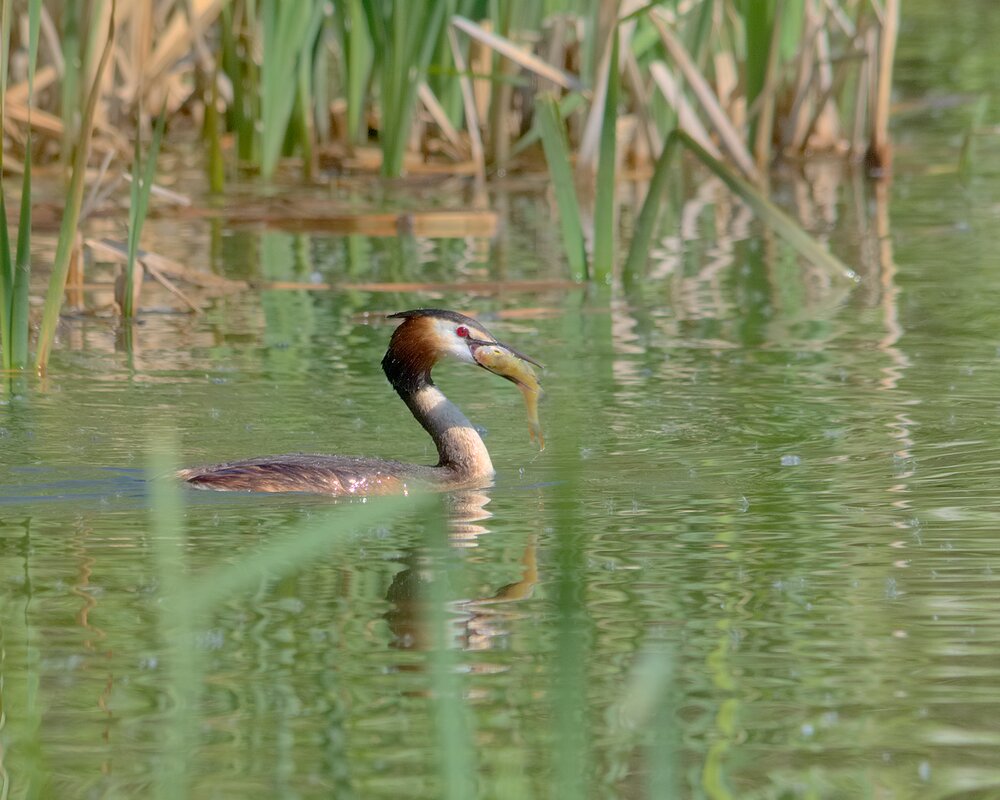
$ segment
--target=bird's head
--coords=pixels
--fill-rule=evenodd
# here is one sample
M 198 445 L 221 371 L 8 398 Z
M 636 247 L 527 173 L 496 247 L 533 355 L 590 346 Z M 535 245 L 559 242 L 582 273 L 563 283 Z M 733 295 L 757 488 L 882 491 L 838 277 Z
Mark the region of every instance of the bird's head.
M 403 321 L 394 332 L 382 363 L 383 369 L 392 385 L 401 393 L 413 392 L 422 385 L 431 384 L 430 371 L 440 359 L 447 357 L 478 366 L 510 380 L 519 382 L 509 366 L 519 359 L 541 366 L 536 362 L 497 340 L 482 324 L 471 318 L 453 311 L 438 309 L 417 309 L 388 315 Z M 476 360 L 476 350 L 486 346 L 499 349 L 501 353 L 510 353 L 511 359 L 494 358 Z

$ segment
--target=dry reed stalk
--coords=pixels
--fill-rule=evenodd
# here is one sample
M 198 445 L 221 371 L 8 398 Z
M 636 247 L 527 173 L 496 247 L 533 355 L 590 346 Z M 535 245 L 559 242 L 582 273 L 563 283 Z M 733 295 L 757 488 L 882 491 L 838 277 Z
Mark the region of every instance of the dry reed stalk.
M 271 290 L 308 291 L 328 291 L 390 293 L 429 292 L 435 293 L 450 292 L 477 294 L 533 293 L 542 292 L 563 292 L 585 285 L 578 282 L 567 280 L 541 280 L 525 280 L 482 282 L 391 282 L 345 283 L 338 284 L 286 281 L 265 282 L 257 285 L 257 288 Z
M 697 114 L 683 93 L 674 76 L 664 62 L 656 61 L 651 64 L 649 69 L 654 81 L 662 95 L 673 108 L 677 114 L 679 128 L 685 131 L 708 152 L 717 159 L 722 159 L 722 154 L 708 133 Z
M 66 303 L 72 308 L 83 308 L 85 302 L 84 295 L 84 273 L 83 240 L 81 233 L 77 232 L 74 238 L 66 279 Z
M 154 266 L 147 262 L 138 269 L 134 275 L 139 278 L 137 282 L 141 288 L 143 273 L 148 271 L 151 276 L 172 294 L 178 298 L 195 314 L 200 314 L 202 309 L 160 271 Z M 133 285 L 134 294 L 133 303 L 133 309 L 138 309 L 138 299 L 139 293 Z
M 892 69 L 899 26 L 900 0 L 885 0 L 884 10 L 878 43 L 878 67 L 876 71 L 877 81 L 872 114 L 871 137 L 865 160 L 869 173 L 876 177 L 886 177 L 891 169 L 892 152 L 889 137 L 889 125 L 892 79 Z
M 799 152 L 804 148 L 805 129 L 807 125 L 806 109 L 811 91 L 815 61 L 814 53 L 815 41 L 820 29 L 820 23 L 816 14 L 812 13 L 812 3 L 807 3 L 804 8 L 803 21 L 803 31 L 799 41 L 799 47 L 796 60 L 797 67 L 792 107 L 783 125 L 782 148 L 787 151 Z
M 857 157 L 862 156 L 866 148 L 865 139 L 865 124 L 871 104 L 872 88 L 874 84 L 873 71 L 874 56 L 877 46 L 877 32 L 873 29 L 868 29 L 862 34 L 863 40 L 862 50 L 864 54 L 858 69 L 857 88 L 853 113 L 850 146 L 850 152 Z
M 740 71 L 734 54 L 730 52 L 717 52 L 713 56 L 715 83 L 715 92 L 721 106 L 736 130 L 743 130 L 746 125 L 747 113 L 745 97 L 740 87 Z
M 610 69 L 609 63 L 613 46 L 613 37 L 618 35 L 617 29 L 612 29 L 606 40 L 598 65 L 598 79 L 577 152 L 576 159 L 576 170 L 578 179 L 588 181 L 597 172 L 598 160 L 598 151 L 607 95 L 609 73 Z
M 451 24 L 467 35 L 479 41 L 529 71 L 566 89 L 577 91 L 582 91 L 584 87 L 577 77 L 561 69 L 555 67 L 538 57 L 526 52 L 508 39 L 489 32 L 466 18 L 457 15 L 452 17 Z
M 233 291 L 241 291 L 249 288 L 245 281 L 234 280 L 201 271 L 193 270 L 174 260 L 156 253 L 139 249 L 137 253 L 137 260 L 151 271 L 180 280 L 200 288 Z M 117 263 L 126 263 L 128 256 L 127 244 L 106 239 L 86 238 L 83 243 L 98 258 Z
M 571 26 L 570 21 L 565 15 L 557 15 L 551 22 L 548 36 L 545 42 L 545 51 L 543 57 L 546 64 L 564 64 L 569 50 L 569 34 Z M 536 87 L 536 91 L 540 93 L 555 93 L 558 84 L 541 78 Z
M 485 208 L 487 204 L 486 191 L 485 158 L 475 94 L 454 28 L 450 24 L 447 28 L 447 36 L 457 71 L 463 103 L 472 159 L 476 166 L 474 193 L 474 208 Z
M 166 29 L 156 37 L 156 45 L 147 62 L 144 91 L 148 93 L 162 81 L 178 61 L 190 54 L 192 30 L 202 30 L 214 21 L 218 17 L 228 0 L 189 0 L 187 15 L 179 10 L 175 10 Z M 176 110 L 176 99 L 172 98 L 167 110 L 172 111 Z
M 46 89 L 58 79 L 59 72 L 56 66 L 46 65 L 37 71 L 34 81 L 34 90 L 36 94 Z M 6 94 L 6 102 L 23 105 L 27 104 L 29 92 L 29 82 L 26 80 L 15 85 L 8 87 Z M 33 109 L 34 113 L 38 113 L 37 109 Z
M 447 114 L 427 82 L 423 80 L 418 88 L 418 98 L 446 140 L 456 149 L 463 149 L 463 144 L 460 134 L 450 121 Z
M 47 46 L 47 56 L 53 60 L 52 66 L 58 75 L 62 77 L 65 67 L 62 52 L 62 46 L 59 33 L 46 7 L 42 5 L 41 9 L 40 24 L 40 33 Z M 36 74 L 36 90 L 38 87 L 38 78 Z
M 136 2 L 129 5 L 131 13 L 128 18 L 118 21 L 121 26 L 128 25 L 128 37 L 127 41 L 128 59 L 119 58 L 117 64 L 120 71 L 127 66 L 130 71 L 130 78 L 122 89 L 127 102 L 134 105 L 141 94 L 147 73 L 147 62 L 153 47 L 153 24 L 151 3 Z M 127 44 L 123 43 L 119 50 L 125 50 Z M 139 120 L 141 126 L 144 120 Z
M 468 71 L 465 75 L 470 82 L 472 94 L 474 98 L 477 119 L 484 120 L 488 117 L 493 90 L 491 80 L 487 77 L 472 78 L 472 76 L 489 76 L 493 74 L 492 66 L 494 51 L 482 43 L 473 39 L 470 43 L 468 61 Z M 453 55 L 458 48 L 457 39 L 451 44 L 454 27 L 449 24 L 449 41 Z M 481 24 L 486 31 L 492 32 L 492 20 L 483 20 Z M 456 62 L 456 69 L 460 82 L 464 71 Z M 459 50 L 459 58 L 464 64 L 464 59 Z
M 828 29 L 829 17 L 824 15 L 821 29 L 817 40 L 818 76 L 818 96 L 814 118 L 807 131 L 807 140 L 814 148 L 828 150 L 837 147 L 842 141 L 842 133 L 839 116 L 833 98 L 835 87 L 829 31 Z
M 658 8 L 650 13 L 649 18 L 656 28 L 665 47 L 688 83 L 719 136 L 723 146 L 743 174 L 753 181 L 759 182 L 760 176 L 748 151 L 742 137 L 725 114 L 709 84 L 695 64 L 680 41 L 664 22 Z

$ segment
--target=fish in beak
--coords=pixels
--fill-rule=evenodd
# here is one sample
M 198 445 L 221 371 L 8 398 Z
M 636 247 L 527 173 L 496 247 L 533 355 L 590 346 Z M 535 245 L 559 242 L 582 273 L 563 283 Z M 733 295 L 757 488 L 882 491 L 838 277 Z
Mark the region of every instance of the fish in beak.
M 540 450 L 544 450 L 545 442 L 538 416 L 538 402 L 543 393 L 533 366 L 541 368 L 541 364 L 506 345 L 495 341 L 469 340 L 469 347 L 476 364 L 487 370 L 516 384 L 523 393 L 528 418 L 530 439 L 538 443 Z

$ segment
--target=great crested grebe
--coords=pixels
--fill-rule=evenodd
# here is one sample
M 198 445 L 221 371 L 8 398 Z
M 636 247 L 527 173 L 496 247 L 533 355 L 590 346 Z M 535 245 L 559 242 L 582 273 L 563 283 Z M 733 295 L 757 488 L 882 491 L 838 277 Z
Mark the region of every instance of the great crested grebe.
M 405 493 L 411 485 L 418 484 L 442 488 L 477 488 L 489 485 L 495 473 L 490 456 L 478 432 L 457 406 L 450 402 L 431 379 L 431 369 L 444 356 L 482 367 L 523 387 L 527 381 L 537 388 L 532 370 L 523 363 L 531 360 L 498 341 L 487 329 L 473 319 L 452 311 L 437 309 L 417 309 L 388 315 L 403 320 L 393 333 L 381 366 L 387 378 L 414 416 L 434 440 L 440 459 L 435 467 L 380 459 L 343 456 L 295 454 L 261 457 L 178 471 L 178 476 L 195 487 L 218 490 L 269 492 L 307 492 L 334 495 L 372 495 Z M 476 354 L 478 348 L 484 348 L 478 360 Z

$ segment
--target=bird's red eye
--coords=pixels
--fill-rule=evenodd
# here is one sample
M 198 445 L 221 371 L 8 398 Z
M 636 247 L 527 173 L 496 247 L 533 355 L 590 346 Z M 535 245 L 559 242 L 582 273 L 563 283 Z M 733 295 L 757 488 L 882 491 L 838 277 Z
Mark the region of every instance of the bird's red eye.
M 469 338 L 469 330 L 464 326 L 459 326 L 455 332 L 459 337 L 464 338 Z

